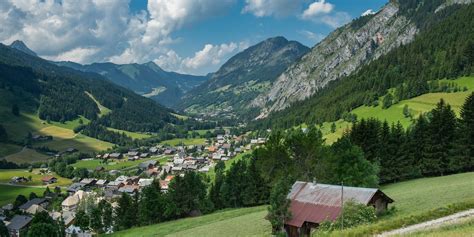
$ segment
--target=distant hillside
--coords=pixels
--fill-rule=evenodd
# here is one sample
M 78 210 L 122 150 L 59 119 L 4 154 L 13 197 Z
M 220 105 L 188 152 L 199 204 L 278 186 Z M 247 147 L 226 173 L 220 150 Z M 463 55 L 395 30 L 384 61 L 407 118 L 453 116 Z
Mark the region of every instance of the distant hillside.
M 182 123 L 179 119 L 172 115 L 170 110 L 151 100 L 136 94 L 129 90 L 116 85 L 97 74 L 80 72 L 69 68 L 57 66 L 45 60 L 4 45 L 0 45 L 0 95 L 4 106 L 16 104 L 23 111 L 37 112 L 40 119 L 54 121 L 67 121 L 76 119 L 81 116 L 87 119 L 96 121 L 101 125 L 129 131 L 157 131 L 168 124 Z M 107 113 L 101 113 L 104 109 L 100 109 L 98 104 L 107 109 Z
M 268 91 L 276 77 L 280 74 L 290 65 L 299 59 L 303 55 L 309 51 L 309 49 L 296 41 L 289 41 L 282 37 L 276 37 L 268 39 L 253 46 L 236 55 L 230 59 L 207 81 L 198 87 L 192 90 L 184 96 L 178 108 L 187 112 L 210 115 L 216 114 L 243 115 L 248 111 L 247 105 L 260 94 Z
M 168 107 L 173 107 L 183 94 L 199 85 L 209 78 L 206 76 L 198 76 L 188 75 L 165 71 L 154 63 L 150 62 L 143 64 L 125 64 L 121 65 L 110 63 L 95 63 L 88 65 L 83 65 L 71 62 L 56 62 L 57 65 L 69 67 L 78 70 L 86 72 L 93 72 L 102 75 L 111 81 L 119 85 L 134 91 L 138 94 L 151 98 Z
M 294 102 L 291 107 L 279 112 L 275 112 L 262 121 L 257 122 L 259 127 L 290 127 L 304 123 L 313 124 L 328 121 L 335 121 L 343 118 L 352 110 L 362 105 L 371 106 L 377 106 L 379 98 L 388 94 L 390 88 L 395 88 L 392 94 L 394 102 L 412 98 L 429 92 L 428 81 L 448 78 L 453 79 L 464 75 L 468 76 L 474 74 L 474 22 L 472 16 L 474 12 L 474 5 L 453 5 L 440 8 L 439 1 L 430 1 L 419 7 L 415 8 L 407 3 L 401 6 L 401 11 L 399 15 L 410 13 L 410 20 L 419 27 L 420 31 L 412 41 L 404 46 L 399 47 L 373 61 L 369 64 L 359 68 L 357 72 L 334 81 L 315 93 L 311 98 L 301 102 Z
M 376 14 L 361 17 L 336 30 L 315 46 L 298 62 L 294 64 L 281 74 L 270 89 L 252 102 L 252 106 L 259 109 L 261 113 L 259 118 L 266 117 L 270 113 L 288 108 L 292 104 L 309 98 L 322 89 L 328 86 L 332 81 L 345 79 L 350 75 L 360 70 L 360 68 L 385 55 L 402 45 L 406 45 L 413 41 L 418 33 L 423 31 L 428 23 L 443 15 L 442 10 L 458 3 L 468 3 L 473 1 L 455 0 L 423 0 L 419 1 L 407 0 L 392 0 Z M 435 12 L 440 13 L 435 16 Z

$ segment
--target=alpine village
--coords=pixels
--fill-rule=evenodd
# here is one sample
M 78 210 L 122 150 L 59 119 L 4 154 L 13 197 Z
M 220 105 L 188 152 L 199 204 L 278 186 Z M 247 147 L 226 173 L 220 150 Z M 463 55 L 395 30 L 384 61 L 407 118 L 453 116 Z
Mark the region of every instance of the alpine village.
M 0 9 L 0 237 L 179 236 L 439 236 L 474 237 L 474 5 L 472 0 L 377 0 L 372 1 L 304 0 L 102 0 L 1 0 Z

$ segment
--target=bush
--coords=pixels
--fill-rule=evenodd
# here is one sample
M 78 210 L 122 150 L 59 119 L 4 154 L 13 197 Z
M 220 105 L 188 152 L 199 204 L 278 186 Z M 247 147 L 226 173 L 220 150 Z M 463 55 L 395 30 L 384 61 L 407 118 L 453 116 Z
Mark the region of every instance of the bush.
M 343 228 L 349 228 L 357 226 L 371 223 L 375 221 L 377 217 L 375 213 L 375 209 L 371 206 L 367 206 L 363 204 L 357 203 L 353 201 L 349 201 L 344 204 L 343 215 L 341 215 L 337 218 L 335 222 L 328 222 L 328 221 L 321 223 L 319 231 L 326 232 L 330 232 L 334 230 L 341 229 L 343 223 Z

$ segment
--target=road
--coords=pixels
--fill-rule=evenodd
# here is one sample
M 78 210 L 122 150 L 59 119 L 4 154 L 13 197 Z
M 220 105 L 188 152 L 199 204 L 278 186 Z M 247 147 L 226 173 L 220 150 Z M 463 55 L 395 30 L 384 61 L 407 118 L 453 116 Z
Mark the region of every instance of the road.
M 378 237 L 382 237 L 398 235 L 406 235 L 418 231 L 432 229 L 439 227 L 443 225 L 452 224 L 458 223 L 464 220 L 474 217 L 474 209 L 470 209 L 465 211 L 456 213 L 451 215 L 440 218 L 425 222 L 409 226 L 394 230 L 382 233 L 376 236 Z

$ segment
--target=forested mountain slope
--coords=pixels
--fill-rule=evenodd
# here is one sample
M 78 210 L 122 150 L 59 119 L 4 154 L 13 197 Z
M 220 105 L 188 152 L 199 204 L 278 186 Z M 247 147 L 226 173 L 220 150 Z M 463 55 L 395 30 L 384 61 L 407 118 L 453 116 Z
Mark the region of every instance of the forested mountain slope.
M 299 59 L 303 55 L 310 49 L 295 41 L 289 41 L 282 37 L 276 37 L 268 39 L 253 46 L 236 55 L 230 59 L 207 81 L 195 89 L 185 95 L 178 107 L 179 108 L 191 113 L 201 113 L 209 115 L 216 114 L 220 114 L 241 115 L 246 113 L 248 104 L 260 94 L 267 91 L 275 79 L 280 74 L 290 65 Z
M 132 131 L 156 131 L 168 124 L 175 124 L 183 122 L 171 114 L 172 111 L 151 100 L 138 95 L 127 89 L 117 86 L 96 73 L 85 73 L 64 67 L 60 67 L 40 58 L 22 52 L 4 45 L 0 45 L 0 87 L 2 99 L 11 104 L 17 104 L 21 110 L 29 110 L 38 113 L 40 119 L 54 121 L 66 121 L 75 119 L 81 116 L 105 126 Z M 112 111 L 99 117 L 100 111 L 97 102 Z
M 438 10 L 436 14 L 430 13 L 434 7 L 425 10 L 425 17 L 412 17 L 412 19 L 421 28 L 420 32 L 411 43 L 396 49 L 365 66 L 360 68 L 357 72 L 328 84 L 325 88 L 319 91 L 309 99 L 302 102 L 294 103 L 290 108 L 274 114 L 264 121 L 259 122 L 259 126 L 288 127 L 304 123 L 319 123 L 325 121 L 334 121 L 341 118 L 348 112 L 362 105 L 374 105 L 378 97 L 388 94 L 388 88 L 397 88 L 393 95 L 395 101 L 414 97 L 429 92 L 428 81 L 446 78 L 454 78 L 464 75 L 472 75 L 474 71 L 473 65 L 474 59 L 474 21 L 472 17 L 474 13 L 474 4 L 469 5 L 454 5 Z M 407 7 L 403 12 L 410 12 L 412 8 Z
M 71 62 L 56 62 L 57 65 L 69 67 L 78 70 L 86 72 L 93 72 L 102 75 L 111 81 L 119 85 L 134 91 L 138 94 L 151 98 L 166 106 L 171 107 L 178 101 L 183 94 L 207 80 L 208 76 L 198 76 L 188 75 L 165 71 L 158 66 L 153 62 L 141 64 L 125 64 L 121 65 L 110 63 L 95 63 L 87 65 L 83 65 Z
M 266 117 L 270 113 L 287 108 L 293 103 L 307 99 L 326 86 L 332 81 L 346 78 L 353 73 L 359 71 L 361 66 L 366 65 L 397 48 L 412 41 L 417 33 L 424 30 L 429 23 L 444 14 L 442 10 L 457 2 L 466 3 L 471 1 L 425 0 L 421 1 L 407 0 L 392 0 L 376 14 L 361 17 L 335 31 L 317 45 L 297 63 L 288 68 L 275 82 L 270 90 L 252 102 L 252 106 L 262 109 L 259 118 Z

